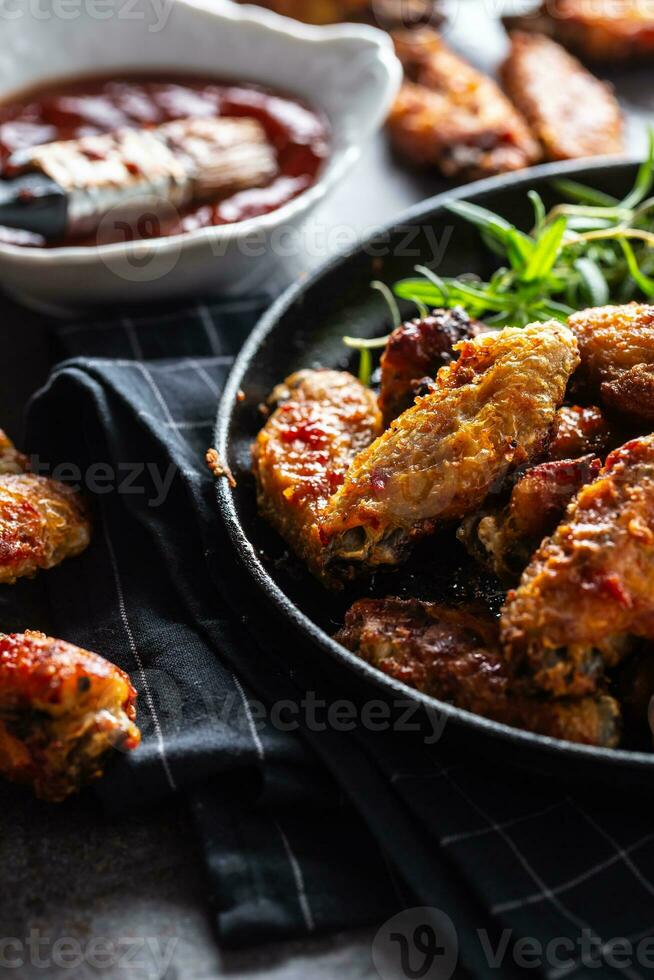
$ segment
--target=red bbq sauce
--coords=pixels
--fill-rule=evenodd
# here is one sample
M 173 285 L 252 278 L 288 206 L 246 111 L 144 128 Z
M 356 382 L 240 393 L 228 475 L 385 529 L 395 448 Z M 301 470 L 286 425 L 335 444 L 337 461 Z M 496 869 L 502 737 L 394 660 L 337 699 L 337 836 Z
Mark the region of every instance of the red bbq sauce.
M 149 224 L 146 232 L 133 228 L 129 237 L 158 237 L 180 233 L 203 227 L 230 224 L 274 211 L 313 185 L 329 152 L 329 128 L 323 117 L 298 100 L 254 86 L 229 83 L 190 75 L 131 75 L 121 79 L 96 76 L 63 81 L 32 90 L 0 105 L 0 178 L 7 175 L 7 159 L 14 151 L 38 144 L 109 132 L 124 127 L 149 127 L 189 116 L 249 116 L 260 122 L 276 152 L 279 170 L 277 177 L 267 186 L 236 193 L 209 204 L 191 205 L 181 210 L 177 218 Z M 43 244 L 38 237 L 0 227 L 0 240 L 29 245 Z M 73 240 L 75 244 L 97 244 L 93 238 Z M 125 240 L 126 230 L 122 225 L 115 241 Z M 71 238 L 58 245 L 74 243 Z

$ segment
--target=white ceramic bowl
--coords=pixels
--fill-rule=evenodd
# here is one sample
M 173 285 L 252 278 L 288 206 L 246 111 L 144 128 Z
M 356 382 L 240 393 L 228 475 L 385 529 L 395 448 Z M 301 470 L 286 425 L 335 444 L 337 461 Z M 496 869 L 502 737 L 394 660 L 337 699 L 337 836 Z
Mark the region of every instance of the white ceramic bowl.
M 173 237 L 97 246 L 43 249 L 0 244 L 0 282 L 6 290 L 31 305 L 60 310 L 155 299 L 201 291 L 235 293 L 265 282 L 277 262 L 275 241 L 289 229 L 294 230 L 356 160 L 364 144 L 381 126 L 399 86 L 401 70 L 388 37 L 375 29 L 357 25 L 311 28 L 257 7 L 243 6 L 222 0 L 69 0 L 65 3 L 39 6 L 39 18 L 30 13 L 28 3 L 15 18 L 3 18 L 0 54 L 0 98 L 50 79 L 89 73 L 159 70 L 187 71 L 246 82 L 256 82 L 300 97 L 327 115 L 332 131 L 331 156 L 315 185 L 275 212 L 233 225 L 200 229 Z

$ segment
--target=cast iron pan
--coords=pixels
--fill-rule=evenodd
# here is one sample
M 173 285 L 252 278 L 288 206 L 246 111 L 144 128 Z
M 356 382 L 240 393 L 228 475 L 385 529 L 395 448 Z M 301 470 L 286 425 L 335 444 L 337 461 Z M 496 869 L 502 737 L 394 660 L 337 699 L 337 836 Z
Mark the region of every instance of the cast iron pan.
M 447 717 L 447 738 L 480 752 L 490 751 L 494 760 L 510 761 L 544 776 L 622 785 L 645 790 L 654 783 L 654 753 L 599 749 L 551 739 L 504 726 L 420 694 L 360 661 L 331 638 L 352 601 L 363 595 L 403 595 L 429 599 L 484 598 L 492 604 L 502 602 L 497 583 L 477 570 L 448 535 L 423 542 L 403 570 L 380 574 L 340 594 L 329 594 L 288 552 L 282 540 L 257 516 L 254 483 L 250 470 L 250 446 L 263 422 L 258 408 L 276 384 L 298 368 L 320 366 L 356 370 L 356 360 L 340 339 L 345 334 L 368 337 L 386 334 L 390 319 L 383 298 L 369 287 L 373 278 L 390 282 L 410 274 L 418 261 L 427 264 L 445 235 L 446 249 L 437 270 L 442 276 L 473 272 L 486 276 L 492 270 L 492 259 L 472 227 L 444 209 L 447 201 L 458 198 L 478 203 L 502 214 L 527 231 L 533 218 L 526 191 L 535 187 L 550 205 L 557 200 L 551 180 L 564 174 L 620 197 L 633 183 L 638 163 L 605 159 L 584 163 L 547 164 L 524 172 L 479 182 L 426 200 L 352 250 L 331 260 L 306 280 L 291 287 L 260 321 L 237 358 L 218 410 L 214 444 L 233 471 L 238 486 L 232 490 L 225 479 L 217 482 L 218 506 L 238 556 L 255 589 L 276 609 L 296 640 L 338 661 L 343 692 L 373 685 L 378 698 L 381 688 L 389 698 L 411 698 Z M 406 312 L 415 315 L 415 308 L 407 306 Z

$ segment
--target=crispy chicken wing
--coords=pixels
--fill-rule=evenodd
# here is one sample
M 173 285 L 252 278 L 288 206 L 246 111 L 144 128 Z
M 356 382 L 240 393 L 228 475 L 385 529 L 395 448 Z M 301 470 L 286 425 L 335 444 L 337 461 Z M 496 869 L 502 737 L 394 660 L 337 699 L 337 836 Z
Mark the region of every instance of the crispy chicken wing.
M 472 556 L 488 567 L 501 579 L 515 581 L 527 565 L 531 556 L 545 536 L 553 532 L 571 500 L 583 486 L 594 479 L 601 468 L 601 461 L 591 454 L 578 459 L 549 461 L 527 469 L 516 481 L 508 503 L 483 510 L 465 519 L 456 534 Z
M 27 473 L 5 473 L 0 475 L 0 583 L 13 584 L 18 578 L 34 575 L 38 570 L 51 568 L 66 558 L 74 556 L 84 550 L 90 539 L 90 524 L 79 495 L 57 481 Z
M 139 745 L 140 733 L 134 722 L 136 693 L 125 673 L 98 655 L 35 631 L 24 634 L 0 635 L 0 773 L 10 779 L 31 785 L 38 797 L 53 801 L 62 800 L 88 781 L 101 775 L 105 754 L 113 746 L 127 751 Z
M 340 485 L 353 458 L 374 439 L 381 429 L 381 419 L 374 393 L 363 386 L 351 374 L 329 370 L 306 370 L 295 373 L 274 390 L 271 400 L 278 405 L 261 431 L 253 448 L 253 460 L 260 511 L 303 559 L 320 575 L 322 568 L 322 549 L 318 527 L 318 521 L 328 499 Z
M 8 473 L 21 473 L 27 470 L 28 466 L 27 458 L 17 450 L 4 431 L 0 428 L 0 475 Z
M 573 314 L 568 322 L 578 341 L 581 359 L 578 381 L 593 397 L 598 396 L 606 407 L 634 421 L 654 423 L 654 306 L 632 303 L 622 306 L 609 306 L 590 309 Z
M 499 648 L 497 623 L 485 613 L 414 600 L 388 599 L 360 599 L 347 613 L 344 626 L 336 635 L 337 641 L 386 674 L 432 696 L 491 719 L 554 737 L 596 745 L 615 746 L 618 740 L 619 709 L 615 701 L 606 696 L 567 701 L 511 695 L 509 674 Z
M 610 87 L 596 78 L 562 47 L 544 35 L 516 32 L 511 35 L 511 52 L 501 68 L 501 77 L 506 92 L 522 113 L 542 147 L 546 159 L 559 160 L 622 152 L 624 148 L 621 109 Z
M 630 61 L 640 58 L 651 58 L 654 53 L 654 6 L 650 0 L 604 0 L 600 3 L 593 3 L 586 0 L 559 0 L 555 3 L 545 0 L 541 7 L 528 14 L 504 18 L 504 22 L 509 30 L 517 29 L 530 32 L 534 31 L 552 36 L 587 60 L 596 61 Z
M 385 428 L 404 411 L 411 406 L 423 387 L 432 382 L 440 368 L 456 358 L 455 344 L 478 335 L 481 325 L 478 321 L 472 320 L 462 308 L 450 309 L 435 309 L 428 317 L 404 322 L 391 333 L 380 361 L 381 373 L 381 384 L 379 400 Z
M 654 639 L 654 435 L 632 441 L 611 453 L 600 476 L 581 490 L 553 535 L 542 543 L 522 577 L 519 587 L 509 594 L 502 615 L 502 639 L 513 674 L 527 688 L 563 695 L 579 696 L 596 690 L 603 677 L 603 668 L 615 666 L 632 647 L 632 636 Z
M 427 28 L 406 32 L 397 32 L 394 36 L 397 53 L 404 66 L 406 79 L 390 115 L 388 123 L 391 139 L 400 152 L 419 165 L 435 165 L 445 176 L 464 180 L 488 176 L 529 166 L 541 154 L 522 117 L 492 79 L 475 69 L 447 47 L 438 33 Z
M 321 516 L 320 534 L 325 550 L 324 561 L 338 563 L 342 575 L 402 561 L 412 541 L 433 531 L 445 522 L 461 518 L 479 509 L 490 490 L 500 486 L 510 471 L 528 462 L 542 450 L 556 410 L 563 398 L 568 379 L 579 361 L 573 334 L 563 324 L 553 321 L 520 329 L 510 328 L 458 343 L 459 360 L 439 370 L 434 390 L 397 418 L 386 432 L 354 459 L 341 486 L 327 504 Z

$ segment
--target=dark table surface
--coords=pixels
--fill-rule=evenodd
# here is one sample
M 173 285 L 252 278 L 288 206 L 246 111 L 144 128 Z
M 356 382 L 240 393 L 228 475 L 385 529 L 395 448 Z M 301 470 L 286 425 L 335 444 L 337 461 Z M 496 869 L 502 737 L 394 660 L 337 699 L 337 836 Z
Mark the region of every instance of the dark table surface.
M 40 805 L 19 789 L 5 785 L 0 786 L 0 863 L 3 885 L 0 889 L 1 939 L 33 940 L 28 962 L 18 971 L 10 965 L 16 948 L 7 947 L 8 960 L 0 954 L 0 972 L 13 977 L 94 977 L 181 980 L 206 980 L 220 976 L 282 980 L 313 978 L 352 980 L 377 976 L 369 956 L 373 930 L 228 954 L 219 951 L 204 896 L 201 862 L 195 848 L 192 829 L 182 802 L 172 802 L 151 812 L 137 811 L 132 817 L 113 820 L 102 813 L 91 793 L 60 806 Z M 325 243 L 294 259 L 289 275 L 307 270 L 358 235 L 397 215 L 406 207 L 445 188 L 437 177 L 411 173 L 394 160 L 381 135 L 331 199 L 315 214 L 307 241 Z M 19 437 L 27 398 L 47 377 L 50 359 L 48 326 L 41 317 L 0 297 L 0 342 L 3 383 L 0 387 L 0 426 Z M 480 66 L 493 70 L 507 45 L 495 16 L 500 5 L 470 0 L 453 5 L 450 40 Z M 628 116 L 629 149 L 639 153 L 645 145 L 645 121 L 654 118 L 653 69 L 643 68 L 619 73 L 612 78 Z M 70 936 L 77 944 L 72 950 L 88 953 L 92 936 L 113 941 L 113 953 L 69 967 L 55 965 L 52 955 L 54 939 Z

